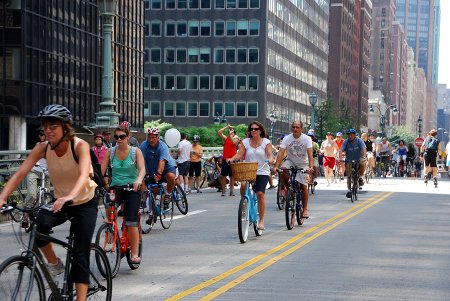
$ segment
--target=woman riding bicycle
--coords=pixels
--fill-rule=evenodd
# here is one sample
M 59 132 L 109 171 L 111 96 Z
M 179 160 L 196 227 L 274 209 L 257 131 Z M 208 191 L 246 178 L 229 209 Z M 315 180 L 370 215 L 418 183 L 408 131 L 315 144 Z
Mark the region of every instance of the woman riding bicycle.
M 112 175 L 111 188 L 117 187 L 119 188 L 128 187 L 133 190 L 118 189 L 115 191 L 117 206 L 124 201 L 124 214 L 127 228 L 127 232 L 131 248 L 131 261 L 136 264 L 140 263 L 141 259 L 138 255 L 139 240 L 138 223 L 138 214 L 140 203 L 140 187 L 145 175 L 145 165 L 143 156 L 141 150 L 137 147 L 133 147 L 129 145 L 130 133 L 128 128 L 124 126 L 118 126 L 114 132 L 114 137 L 117 145 L 107 150 L 101 167 L 104 174 L 110 162 L 111 163 Z
M 396 149 L 397 151 L 398 156 L 397 159 L 397 166 L 401 167 L 400 166 L 400 162 L 402 162 L 404 167 L 406 163 L 407 154 L 408 150 L 407 146 L 405 145 L 403 140 L 399 140 L 399 143 Z
M 65 106 L 52 104 L 41 110 L 38 116 L 48 142 L 36 144 L 30 154 L 7 184 L 0 195 L 0 206 L 4 205 L 9 195 L 20 183 L 40 159 L 46 158 L 51 181 L 54 187 L 54 192 L 56 199 L 53 205 L 52 211 L 40 210 L 37 219 L 37 231 L 48 235 L 53 227 L 61 224 L 70 219 L 71 223 L 70 230 L 74 236 L 73 261 L 70 276 L 75 283 L 77 300 L 85 300 L 89 282 L 89 267 L 90 245 L 96 224 L 98 200 L 95 196 L 96 183 L 89 176 L 92 171 L 90 156 L 89 144 L 75 136 L 72 126 L 72 114 Z M 54 275 L 62 273 L 64 269 L 61 259 L 57 257 L 53 249 L 53 245 L 47 241 L 36 239 L 37 244 L 48 261 L 48 269 Z M 75 155 L 79 159 L 76 163 Z M 66 203 L 70 205 L 63 208 Z
M 264 230 L 265 200 L 265 190 L 269 180 L 270 172 L 270 168 L 267 164 L 267 161 L 272 164 L 274 160 L 272 152 L 272 146 L 269 139 L 265 138 L 266 132 L 262 124 L 258 121 L 254 121 L 247 126 L 248 138 L 243 139 L 239 146 L 238 152 L 232 158 L 227 160 L 229 162 L 233 162 L 241 159 L 245 156 L 245 162 L 258 162 L 258 167 L 257 176 L 253 188 L 256 193 L 258 201 L 258 209 L 260 220 L 258 226 L 258 230 Z M 242 181 L 240 190 L 241 196 L 245 194 L 246 183 Z

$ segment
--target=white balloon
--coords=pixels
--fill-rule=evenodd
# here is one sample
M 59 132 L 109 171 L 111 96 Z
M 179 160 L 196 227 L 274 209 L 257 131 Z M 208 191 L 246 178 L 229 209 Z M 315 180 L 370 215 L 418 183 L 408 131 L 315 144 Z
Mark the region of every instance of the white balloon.
M 180 132 L 176 129 L 174 128 L 170 128 L 172 129 L 167 130 L 164 137 L 165 143 L 170 147 L 174 147 L 180 142 L 181 136 Z

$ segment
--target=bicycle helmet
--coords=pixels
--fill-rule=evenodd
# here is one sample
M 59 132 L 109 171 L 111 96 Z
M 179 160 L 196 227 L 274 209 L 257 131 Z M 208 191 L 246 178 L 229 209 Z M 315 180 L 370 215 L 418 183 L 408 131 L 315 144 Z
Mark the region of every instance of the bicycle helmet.
M 94 140 L 98 138 L 101 138 L 103 142 L 103 135 L 101 133 L 97 133 L 94 138 Z
M 310 129 L 307 134 L 307 135 L 311 137 L 315 137 L 315 134 L 313 129 Z
M 194 143 L 195 142 L 199 142 L 200 138 L 200 136 L 198 135 L 194 135 L 193 138 Z
M 336 135 L 337 136 L 339 137 L 342 136 L 342 132 L 337 132 Z
M 346 135 L 351 134 L 355 134 L 356 136 L 356 130 L 351 128 L 349 130 L 348 129 L 346 133 L 348 134 Z
M 160 135 L 160 130 L 157 128 L 148 128 L 147 133 L 147 134 L 151 135 L 149 134 L 154 135 Z
M 123 121 L 121 124 L 121 126 L 123 126 L 127 128 L 130 128 L 131 127 L 131 123 L 127 121 Z
M 65 122 L 72 122 L 72 115 L 70 111 L 65 107 L 61 105 L 57 104 L 53 104 L 45 107 L 39 112 L 38 116 L 37 116 L 39 120 L 48 119 L 56 119 Z

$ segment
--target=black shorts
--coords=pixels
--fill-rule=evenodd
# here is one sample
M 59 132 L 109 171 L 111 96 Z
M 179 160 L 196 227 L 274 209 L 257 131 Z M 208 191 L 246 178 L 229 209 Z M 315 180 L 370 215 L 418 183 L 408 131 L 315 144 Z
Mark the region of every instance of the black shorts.
M 221 176 L 230 176 L 231 178 L 232 174 L 231 165 L 229 165 L 226 161 L 226 159 L 223 159 L 222 161 Z
M 425 155 L 424 156 L 425 165 L 426 167 L 428 166 L 433 167 L 437 167 L 437 155 L 431 154 L 427 154 Z
M 201 162 L 190 162 L 189 171 L 189 177 L 193 177 L 195 175 L 197 177 L 199 177 L 201 175 L 201 171 L 202 165 L 201 167 Z
M 260 192 L 265 193 L 266 187 L 268 183 L 269 179 L 269 176 L 267 175 L 257 175 L 256 179 L 253 185 L 253 190 L 256 192 Z
M 187 176 L 189 171 L 190 161 L 184 161 L 186 162 L 180 163 L 178 165 L 178 171 L 180 176 Z
M 116 206 L 120 206 L 123 201 L 124 205 L 125 224 L 128 226 L 135 227 L 138 225 L 138 213 L 140 205 L 141 194 L 140 191 L 128 191 L 120 189 L 116 189 L 115 192 L 116 202 Z M 108 203 L 104 205 L 108 208 Z

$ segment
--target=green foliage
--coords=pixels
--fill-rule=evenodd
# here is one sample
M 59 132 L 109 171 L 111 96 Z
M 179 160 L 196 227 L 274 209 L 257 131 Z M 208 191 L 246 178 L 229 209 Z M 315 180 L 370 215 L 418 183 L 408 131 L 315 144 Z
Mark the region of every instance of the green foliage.
M 389 140 L 393 142 L 398 142 L 398 140 L 403 139 L 406 145 L 408 145 L 410 143 L 414 143 L 414 141 L 416 137 L 415 133 L 410 132 L 407 128 L 406 126 L 394 126 L 392 133 L 392 134 Z

